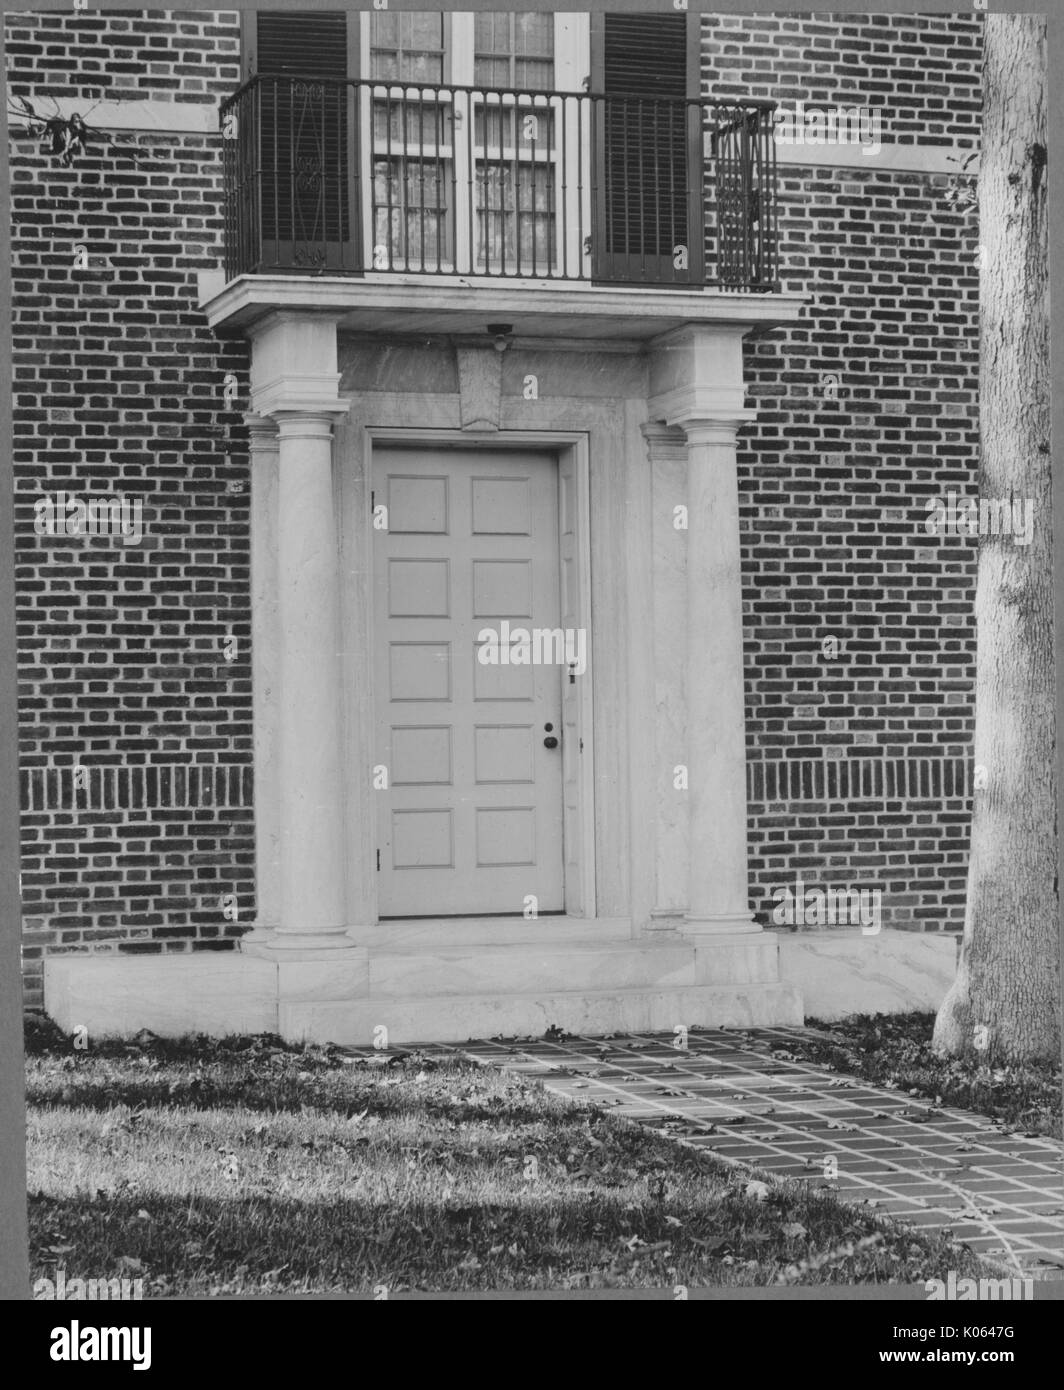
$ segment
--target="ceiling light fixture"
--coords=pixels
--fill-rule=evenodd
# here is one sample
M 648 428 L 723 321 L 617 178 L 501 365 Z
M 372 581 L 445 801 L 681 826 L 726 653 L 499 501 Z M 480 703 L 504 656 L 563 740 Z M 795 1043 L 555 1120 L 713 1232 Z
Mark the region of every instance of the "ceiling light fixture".
M 488 323 L 487 332 L 493 336 L 493 346 L 497 352 L 505 352 L 510 345 L 513 332 L 513 325 L 506 323 Z

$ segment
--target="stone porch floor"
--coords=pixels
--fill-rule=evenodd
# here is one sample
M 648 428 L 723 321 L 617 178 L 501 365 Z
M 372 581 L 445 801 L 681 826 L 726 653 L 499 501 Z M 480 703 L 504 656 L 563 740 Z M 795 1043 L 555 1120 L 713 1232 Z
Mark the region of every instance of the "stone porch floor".
M 461 1053 L 477 1062 L 535 1077 L 556 1094 L 602 1107 L 729 1161 L 756 1166 L 782 1178 L 813 1181 L 852 1203 L 868 1202 L 904 1225 L 944 1229 L 991 1263 L 1032 1277 L 1056 1277 L 1064 1267 L 1064 1191 L 1061 1144 L 1049 1139 L 1002 1133 L 989 1119 L 887 1089 L 769 1050 L 803 1034 L 801 1029 L 768 1028 L 748 1031 L 690 1031 L 686 1050 L 678 1050 L 669 1035 L 474 1040 L 465 1044 L 431 1045 L 424 1051 Z

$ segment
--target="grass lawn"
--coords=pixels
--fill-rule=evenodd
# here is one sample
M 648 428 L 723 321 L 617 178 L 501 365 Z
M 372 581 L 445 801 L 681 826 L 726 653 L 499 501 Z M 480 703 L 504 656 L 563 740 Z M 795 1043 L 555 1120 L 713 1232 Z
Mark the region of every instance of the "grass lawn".
M 878 1282 L 907 1283 L 987 1272 L 967 1250 L 890 1225 L 870 1208 L 845 1207 L 818 1182 L 777 1182 L 545 1092 L 538 1084 L 459 1062 L 414 1055 L 356 1060 L 324 1047 L 291 1048 L 270 1037 L 98 1043 L 87 1053 L 38 1025 L 27 1041 L 29 1200 L 33 1277 L 143 1277 L 145 1295 L 404 1289 L 444 1290 Z
M 930 1048 L 935 1019 L 934 1013 L 912 1013 L 901 1015 L 861 1015 L 830 1024 L 809 1018 L 808 1026 L 829 1037 L 809 1033 L 800 1039 L 771 1045 L 777 1056 L 820 1062 L 892 1089 L 898 1089 L 992 1117 L 1007 1132 L 1061 1137 L 1062 1073 L 1060 1063 L 993 1069 L 954 1059 L 935 1057 Z

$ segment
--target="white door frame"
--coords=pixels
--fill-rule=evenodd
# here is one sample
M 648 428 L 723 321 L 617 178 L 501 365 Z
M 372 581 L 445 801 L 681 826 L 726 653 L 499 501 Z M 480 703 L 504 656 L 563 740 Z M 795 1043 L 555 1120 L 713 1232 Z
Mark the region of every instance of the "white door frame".
M 590 608 L 591 593 L 590 512 L 590 458 L 588 434 L 574 431 L 550 431 L 504 430 L 489 434 L 450 429 L 367 426 L 365 430 L 366 452 L 363 478 L 365 522 L 363 540 L 367 556 L 374 541 L 371 496 L 374 472 L 374 449 L 384 446 L 421 445 L 452 446 L 501 452 L 533 450 L 551 454 L 559 461 L 568 454 L 576 471 L 577 537 L 579 577 L 579 625 L 587 632 L 587 667 L 578 684 L 578 735 L 582 743 L 576 824 L 571 824 L 563 804 L 563 845 L 575 842 L 580 847 L 578 891 L 581 911 L 567 914 L 592 919 L 596 914 L 593 704 L 594 640 Z M 369 653 L 375 650 L 375 626 L 374 605 L 370 588 L 366 621 Z M 371 683 L 374 695 L 363 717 L 376 727 L 376 678 Z M 560 565 L 563 509 L 558 507 Z M 374 874 L 374 921 L 379 921 Z M 570 885 L 566 881 L 566 902 L 570 901 Z

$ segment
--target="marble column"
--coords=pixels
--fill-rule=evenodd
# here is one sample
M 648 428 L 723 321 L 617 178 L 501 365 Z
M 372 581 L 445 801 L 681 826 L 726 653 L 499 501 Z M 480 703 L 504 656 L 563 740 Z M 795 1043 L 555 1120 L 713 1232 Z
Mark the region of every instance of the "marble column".
M 249 412 L 245 417 L 250 439 L 251 509 L 252 686 L 254 742 L 256 929 L 243 940 L 258 940 L 276 928 L 280 919 L 280 800 L 278 784 L 278 638 L 278 570 L 277 566 L 279 438 L 275 421 Z
M 642 427 L 647 446 L 651 477 L 653 671 L 654 675 L 655 812 L 654 901 L 647 930 L 677 930 L 685 911 L 688 888 L 688 792 L 678 781 L 687 759 L 687 725 L 685 709 L 686 665 L 686 530 L 679 523 L 677 509 L 686 504 L 687 445 L 683 431 L 652 421 Z
M 318 1008 L 365 996 L 368 989 L 368 953 L 348 934 L 347 869 L 348 846 L 344 780 L 348 767 L 341 664 L 344 639 L 341 617 L 340 525 L 335 498 L 339 461 L 334 458 L 334 421 L 345 416 L 349 406 L 338 394 L 335 321 L 328 316 L 293 312 L 273 313 L 251 328 L 251 410 L 267 424 L 252 429 L 260 437 L 262 480 L 254 518 L 253 575 L 254 629 L 259 655 L 255 668 L 256 753 L 265 817 L 257 832 L 262 909 L 256 930 L 243 939 L 240 950 L 274 963 L 278 1032 L 292 1038 L 315 1032 Z
M 687 443 L 687 478 L 688 482 L 686 687 L 687 699 L 689 828 L 690 839 L 687 906 L 682 929 L 686 935 L 701 936 L 759 932 L 748 906 L 746 775 L 739 518 L 736 448 L 737 419 L 705 418 L 682 421 Z
M 279 451 L 278 476 L 279 779 L 280 807 L 280 916 L 273 944 L 275 948 L 344 947 L 352 945 L 346 934 L 345 833 L 338 520 L 334 503 L 332 468 L 332 413 L 318 410 L 277 411 Z

